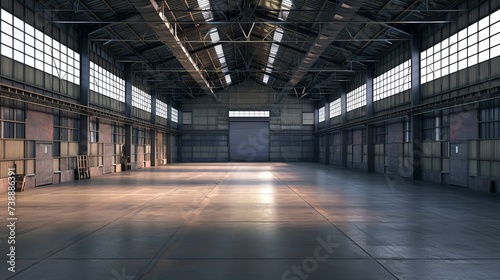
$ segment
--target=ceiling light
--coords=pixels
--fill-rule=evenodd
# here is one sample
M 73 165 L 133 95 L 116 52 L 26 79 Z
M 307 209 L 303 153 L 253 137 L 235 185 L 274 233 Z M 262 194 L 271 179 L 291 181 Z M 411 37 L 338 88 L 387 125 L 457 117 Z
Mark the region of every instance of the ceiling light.
M 347 9 L 351 9 L 352 7 L 349 5 L 345 3 L 344 3 L 340 6 L 343 8 Z
M 338 14 L 334 14 L 336 15 L 333 17 L 335 20 L 342 20 L 343 18 L 344 17 Z

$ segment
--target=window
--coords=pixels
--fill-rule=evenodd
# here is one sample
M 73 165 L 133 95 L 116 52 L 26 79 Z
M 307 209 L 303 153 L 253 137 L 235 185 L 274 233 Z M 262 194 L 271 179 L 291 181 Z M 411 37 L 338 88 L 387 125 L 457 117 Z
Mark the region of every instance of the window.
M 136 145 L 144 145 L 145 143 L 145 129 L 143 128 L 134 128 L 133 130 L 133 134 L 132 136 L 133 140 L 133 144 Z
M 99 119 L 97 118 L 93 118 L 90 122 L 90 127 L 89 132 L 90 130 L 90 137 L 89 142 L 93 142 L 94 143 L 99 142 Z
M 325 106 L 324 106 L 320 108 L 318 112 L 318 119 L 319 123 L 326 121 L 325 120 Z
M 102 67 L 91 61 L 90 62 L 90 90 L 112 98 L 121 102 L 125 102 L 125 81 L 117 76 L 106 70 Z
M 145 92 L 134 86 L 132 88 L 132 106 L 140 109 L 147 112 L 151 112 L 151 95 L 150 95 Z
M 330 118 L 336 117 L 341 115 L 341 100 L 339 97 L 338 99 L 330 103 L 329 109 L 330 114 Z
M 1 127 L 0 138 L 8 138 L 25 139 L 25 111 L 22 109 L 8 108 L 4 107 L 0 107 L 1 116 L 0 117 L 0 123 Z
M 500 139 L 500 107 L 494 107 L 496 108 L 481 109 L 479 119 L 479 130 L 480 138 L 485 139 Z
M 386 136 L 387 134 L 385 125 L 378 125 L 380 126 L 375 126 L 375 144 L 385 144 L 386 142 Z
M 64 112 L 60 112 L 54 116 L 53 119 L 54 124 L 53 131 L 53 157 L 55 158 L 53 162 L 53 170 L 70 170 L 76 168 L 76 163 L 75 156 L 78 155 L 79 150 L 80 130 L 80 119 L 68 114 Z
M 500 55 L 500 10 L 472 24 L 431 47 L 421 53 L 421 83 L 423 84 L 458 71 L 488 60 Z
M 410 121 L 405 121 L 404 124 L 403 133 L 404 143 L 408 143 L 412 142 L 411 127 L 411 121 L 409 120 Z
M 112 126 L 112 143 L 117 144 L 124 144 L 125 142 L 125 127 L 117 123 L 113 123 Z
M 365 84 L 361 86 L 352 91 L 347 94 L 347 110 L 348 112 L 366 105 L 366 84 Z
M 78 119 L 68 117 L 64 116 L 54 116 L 54 125 L 53 140 L 65 141 L 70 142 L 79 142 L 80 138 L 79 131 L 80 125 L 80 120 Z
M 383 74 L 379 76 L 374 79 L 374 102 L 402 92 L 411 88 L 411 60 L 407 60 L 407 61 L 391 69 Z
M 1 17 L 0 30 L 1 42 L 0 53 L 2 55 L 39 70 L 75 84 L 79 85 L 80 81 L 79 73 L 80 61 L 79 53 L 74 51 L 63 44 L 47 35 L 20 19 L 14 16 L 5 10 L 1 9 L 0 12 Z
M 449 123 L 447 115 L 436 115 L 429 118 L 424 119 L 423 124 L 423 141 L 447 141 L 449 133 Z
M 156 102 L 156 115 L 162 117 L 166 119 L 168 119 L 168 105 L 162 101 L 157 99 Z
M 229 117 L 269 117 L 270 115 L 270 111 L 229 111 Z
M 172 107 L 171 109 L 171 113 L 172 121 L 176 123 L 178 123 L 178 118 L 179 114 L 178 110 Z

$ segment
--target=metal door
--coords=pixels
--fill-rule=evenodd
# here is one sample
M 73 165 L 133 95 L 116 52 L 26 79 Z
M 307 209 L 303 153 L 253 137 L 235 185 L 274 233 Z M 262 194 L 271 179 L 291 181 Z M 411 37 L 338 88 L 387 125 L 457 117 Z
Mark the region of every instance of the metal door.
M 53 172 L 52 143 L 36 143 L 36 154 L 35 175 L 36 173 L 35 182 L 35 186 L 39 186 L 43 185 L 52 184 L 53 182 Z
M 260 162 L 269 161 L 269 121 L 231 121 L 230 124 L 229 146 L 230 150 L 230 161 L 249 162 Z
M 467 187 L 468 183 L 468 163 L 467 159 L 468 151 L 468 147 L 467 142 L 450 142 L 450 184 L 465 187 Z
M 114 145 L 112 144 L 104 144 L 104 149 L 103 168 L 104 168 L 103 171 L 104 174 L 111 173 L 113 172 L 113 161 L 114 149 Z

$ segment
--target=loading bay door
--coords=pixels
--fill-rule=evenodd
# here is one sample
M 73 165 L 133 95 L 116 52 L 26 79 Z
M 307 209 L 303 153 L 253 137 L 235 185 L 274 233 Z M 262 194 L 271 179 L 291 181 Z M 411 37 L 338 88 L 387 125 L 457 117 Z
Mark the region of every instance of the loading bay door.
M 269 161 L 269 121 L 259 121 L 249 120 L 247 121 L 230 121 L 229 142 L 229 153 L 230 161 L 243 162 L 264 162 Z

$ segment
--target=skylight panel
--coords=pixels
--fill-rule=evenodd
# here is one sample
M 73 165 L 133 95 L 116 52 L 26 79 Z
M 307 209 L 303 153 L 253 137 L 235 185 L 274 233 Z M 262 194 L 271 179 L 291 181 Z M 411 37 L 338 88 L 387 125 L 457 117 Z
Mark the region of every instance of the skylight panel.
M 281 41 L 283 37 L 283 30 L 280 28 L 278 28 L 274 31 L 273 40 L 274 41 L 271 45 L 270 51 L 266 68 L 266 73 L 271 73 L 275 59 L 279 49 L 279 45 L 275 43 L 274 42 L 281 42 Z M 268 75 L 264 75 L 263 78 L 263 82 L 267 84 L 269 77 Z
M 267 84 L 269 79 L 269 76 L 266 74 L 264 74 L 263 77 L 263 82 Z
M 214 48 L 219 60 L 221 70 L 223 74 L 227 74 L 229 71 L 225 57 L 223 48 L 221 44 L 219 44 L 215 46 L 214 47 Z M 210 37 L 213 44 L 217 44 L 220 41 L 220 38 L 217 27 L 213 27 L 209 32 Z M 232 83 L 230 75 L 224 75 L 226 76 L 224 78 L 227 84 L 228 85 Z
M 292 1 L 290 0 L 283 0 L 281 4 L 280 12 L 278 16 L 278 19 L 284 21 L 286 21 L 289 15 L 289 12 L 292 6 Z
M 198 0 L 198 4 L 201 10 L 202 10 L 202 14 L 205 20 L 206 21 L 210 21 L 214 19 L 213 16 L 213 14 L 211 10 L 211 6 L 209 0 Z
M 212 28 L 209 32 L 211 39 L 212 43 L 216 44 L 217 43 L 220 41 L 220 38 L 217 28 L 213 27 L 215 28 Z
M 225 74 L 225 79 L 227 84 L 230 85 L 232 82 L 231 76 L 228 74 L 226 76 Z

